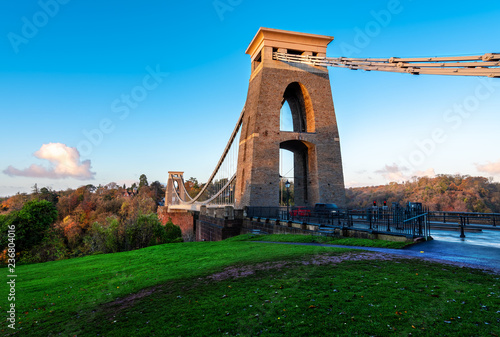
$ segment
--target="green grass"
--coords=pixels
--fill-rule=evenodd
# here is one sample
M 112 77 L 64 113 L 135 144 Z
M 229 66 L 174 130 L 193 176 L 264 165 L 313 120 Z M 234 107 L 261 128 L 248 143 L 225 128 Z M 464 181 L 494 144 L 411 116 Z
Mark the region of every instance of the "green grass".
M 499 289 L 499 276 L 468 269 L 412 260 L 381 261 L 377 260 L 347 261 L 336 264 L 316 265 L 302 263 L 323 256 L 336 256 L 347 253 L 357 255 L 359 251 L 328 247 L 281 245 L 243 241 L 245 236 L 220 242 L 205 242 L 162 245 L 130 252 L 93 256 L 34 265 L 19 266 L 17 284 L 18 334 L 34 336 L 155 336 L 199 336 L 238 335 L 242 336 L 325 335 L 409 336 L 445 335 L 452 336 L 500 336 Z M 245 277 L 216 280 L 206 277 L 231 266 L 236 271 L 254 270 L 253 274 Z M 281 267 L 265 261 L 281 261 Z
M 248 242 L 199 242 L 195 243 L 169 244 L 156 246 L 134 251 L 112 254 L 90 256 L 66 260 L 30 265 L 16 266 L 16 303 L 18 323 L 18 333 L 29 330 L 31 335 L 45 336 L 58 334 L 67 335 L 77 334 L 102 304 L 138 292 L 142 289 L 163 284 L 175 280 L 185 280 L 196 279 L 221 270 L 230 265 L 256 263 L 264 261 L 298 258 L 316 253 L 331 253 L 343 251 L 341 249 L 295 246 L 281 247 L 277 245 Z M 0 303 L 0 310 L 5 312 L 8 306 L 7 297 L 8 290 L 6 282 L 1 282 L 0 291 L 6 296 Z M 5 323 L 1 324 L 2 333 L 9 332 Z M 7 268 L 1 268 L 3 274 L 7 276 Z
M 280 234 L 261 235 L 249 234 L 245 234 L 240 236 L 232 238 L 233 240 L 250 241 L 288 242 L 309 243 L 325 243 L 339 245 L 358 246 L 367 247 L 390 248 L 399 249 L 409 245 L 407 242 L 398 242 L 382 240 L 378 240 L 355 238 L 339 238 L 322 236 L 304 235 Z
M 500 334 L 500 326 L 498 310 L 498 279 L 475 272 L 453 268 L 445 269 L 437 264 L 377 261 L 352 261 L 333 266 L 307 266 L 297 263 L 283 270 L 264 270 L 246 278 L 230 279 L 218 282 L 202 280 L 190 283 L 176 282 L 137 302 L 133 306 L 117 312 L 118 306 L 108 308 L 97 315 L 94 321 L 105 323 L 100 333 L 109 336 L 137 335 L 144 336 L 167 334 L 173 336 L 217 336 L 221 335 L 240 336 L 349 336 L 357 335 L 376 336 L 425 336 L 433 334 L 448 336 L 493 336 Z

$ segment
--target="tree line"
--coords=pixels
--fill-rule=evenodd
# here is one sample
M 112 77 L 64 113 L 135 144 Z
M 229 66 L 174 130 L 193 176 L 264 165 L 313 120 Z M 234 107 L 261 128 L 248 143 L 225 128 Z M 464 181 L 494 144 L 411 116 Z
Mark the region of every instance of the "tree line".
M 0 199 L 0 229 L 1 233 L 0 244 L 0 261 L 5 262 L 7 258 L 7 232 L 9 227 L 15 226 L 17 261 L 25 263 L 43 262 L 93 254 L 118 252 L 142 248 L 153 245 L 174 242 L 182 242 L 181 229 L 170 222 L 163 226 L 157 216 L 156 211 L 164 196 L 165 190 L 162 184 L 157 181 L 149 184 L 145 175 L 141 175 L 139 183 L 128 187 L 111 183 L 104 186 L 88 185 L 62 191 L 54 191 L 46 187 L 40 189 L 35 185 L 31 194 L 20 194 L 7 198 Z
M 380 206 L 384 200 L 390 206 L 392 202 L 397 202 L 403 205 L 409 202 L 420 202 L 433 211 L 442 211 L 500 213 L 500 183 L 493 182 L 493 178 L 475 177 L 464 175 L 439 175 L 433 178 L 427 177 L 417 177 L 403 183 L 392 182 L 387 185 L 352 188 L 346 189 L 346 195 L 347 207 L 351 209 L 365 208 L 371 206 L 374 200 Z

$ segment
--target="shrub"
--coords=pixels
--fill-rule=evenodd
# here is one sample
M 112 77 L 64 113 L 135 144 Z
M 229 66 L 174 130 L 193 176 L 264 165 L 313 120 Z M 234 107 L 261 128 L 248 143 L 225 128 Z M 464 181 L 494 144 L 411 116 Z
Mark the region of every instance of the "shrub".
M 137 217 L 136 221 L 132 221 L 127 223 L 125 227 L 126 244 L 128 249 L 137 249 L 147 247 L 154 244 L 159 235 L 160 242 L 163 240 L 164 234 L 159 230 L 159 226 L 162 226 L 155 214 L 151 214 L 145 215 L 142 214 Z
M 100 223 L 96 222 L 92 225 L 90 230 L 84 240 L 84 244 L 86 248 L 86 250 L 93 254 L 96 253 L 112 253 L 120 251 L 120 247 L 122 246 L 122 242 L 121 238 L 119 234 L 119 223 L 118 219 L 113 217 L 106 218 L 106 225 L 101 225 Z
M 51 202 L 44 200 L 34 200 L 26 202 L 20 211 L 13 212 L 6 216 L 0 217 L 0 227 L 1 231 L 0 246 L 2 250 L 7 246 L 7 233 L 9 226 L 15 225 L 15 235 L 16 249 L 18 252 L 27 251 L 42 241 L 46 232 L 53 223 L 57 220 L 58 214 L 56 207 Z
M 182 236 L 180 228 L 176 226 L 170 221 L 164 226 L 163 226 L 155 213 L 151 213 L 146 215 L 142 214 L 138 216 L 136 221 L 127 223 L 125 227 L 125 245 L 127 250 L 132 249 L 137 249 L 147 247 L 152 245 L 173 242 L 182 242 Z
M 174 225 L 170 217 L 168 221 L 165 225 L 164 229 L 166 233 L 166 242 L 183 242 L 182 237 L 182 232 L 179 226 Z
M 65 245 L 63 236 L 61 232 L 53 228 L 48 228 L 42 240 L 39 244 L 35 246 L 29 251 L 23 252 L 20 259 L 20 263 L 36 263 L 52 261 L 64 259 L 69 256 L 67 247 Z

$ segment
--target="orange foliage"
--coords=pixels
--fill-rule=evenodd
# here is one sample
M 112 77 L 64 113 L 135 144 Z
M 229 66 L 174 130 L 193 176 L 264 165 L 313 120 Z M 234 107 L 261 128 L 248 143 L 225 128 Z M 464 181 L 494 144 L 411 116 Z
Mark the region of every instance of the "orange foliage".
M 408 181 L 402 184 L 392 183 L 388 185 L 363 187 L 359 188 L 351 188 L 346 190 L 347 202 L 348 208 L 364 208 L 369 207 L 374 200 L 380 204 L 385 200 L 389 205 L 393 202 L 398 202 L 403 205 L 409 202 L 421 202 L 431 210 L 442 211 L 483 212 L 500 212 L 500 184 L 483 177 L 476 177 L 456 175 L 439 175 L 435 178 L 423 177 Z

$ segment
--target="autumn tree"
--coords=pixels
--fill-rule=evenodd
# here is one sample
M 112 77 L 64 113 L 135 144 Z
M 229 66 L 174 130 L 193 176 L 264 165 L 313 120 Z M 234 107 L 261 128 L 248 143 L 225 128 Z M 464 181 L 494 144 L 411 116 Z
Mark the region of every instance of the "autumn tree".
M 197 179 L 193 177 L 189 177 L 191 178 L 185 182 L 185 186 L 186 190 L 188 193 L 192 198 L 196 196 L 201 190 L 200 184 L 199 183 Z
M 45 200 L 50 202 L 54 204 L 55 205 L 57 204 L 59 197 L 59 195 L 54 191 L 46 187 L 42 187 L 40 190 L 40 194 L 38 196 L 39 200 Z
M 162 199 L 165 195 L 165 189 L 162 184 L 158 181 L 154 181 L 150 186 L 151 194 L 152 197 L 155 201 L 158 204 Z
M 402 184 L 392 183 L 382 186 L 372 186 L 357 188 L 351 188 L 346 190 L 347 204 L 348 208 L 367 208 L 372 200 L 382 201 L 387 200 L 389 204 L 394 201 L 403 204 L 412 201 L 417 202 L 421 202 L 431 210 L 438 211 L 481 212 L 500 212 L 500 184 L 494 182 L 490 179 L 482 177 L 476 177 L 457 175 L 439 175 L 433 178 L 425 177 L 415 178 Z
M 16 211 L 21 210 L 24 205 L 27 201 L 31 200 L 31 196 L 30 196 L 25 193 L 17 193 L 16 195 L 12 196 L 5 201 L 3 203 L 3 208 L 6 210 L 12 211 Z
M 139 179 L 139 191 L 142 187 L 147 186 L 148 186 L 148 183 L 147 178 L 145 174 L 141 174 L 140 178 Z

